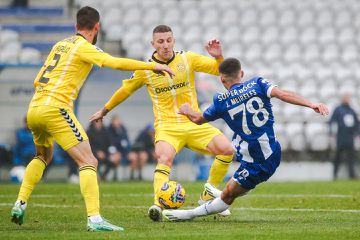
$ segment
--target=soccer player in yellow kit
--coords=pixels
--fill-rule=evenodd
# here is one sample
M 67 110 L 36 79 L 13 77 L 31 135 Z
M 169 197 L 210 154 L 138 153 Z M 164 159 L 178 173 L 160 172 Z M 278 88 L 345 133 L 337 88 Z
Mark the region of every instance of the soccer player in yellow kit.
M 136 71 L 131 79 L 124 80 L 123 85 L 111 98 L 102 109 L 93 115 L 89 120 L 94 121 L 101 120 L 109 111 L 122 102 L 139 88 L 145 84 L 153 102 L 153 109 L 155 117 L 155 152 L 158 163 L 155 170 L 154 177 L 154 205 L 149 208 L 149 216 L 153 221 L 161 221 L 161 206 L 156 198 L 156 194 L 165 182 L 169 181 L 169 175 L 175 155 L 184 147 L 203 153 L 216 155 L 215 159 L 210 170 L 210 175 L 207 181 L 214 186 L 218 186 L 226 174 L 233 157 L 233 150 L 229 141 L 219 130 L 208 124 L 201 125 L 197 125 L 188 120 L 185 116 L 178 114 L 178 110 L 182 103 L 190 102 L 194 109 L 199 109 L 197 99 L 195 84 L 195 72 L 203 72 L 215 75 L 219 74 L 218 67 L 223 59 L 220 43 L 216 40 L 210 41 L 206 47 L 209 54 L 215 58 L 215 59 L 190 52 L 174 52 L 173 49 L 175 41 L 171 28 L 164 25 L 160 25 L 154 28 L 152 44 L 156 51 L 154 53 L 150 61 L 159 63 L 166 64 L 175 72 L 175 78 L 171 78 L 152 71 L 144 70 Z M 210 200 L 214 196 L 206 196 L 206 190 L 201 195 L 199 202 Z
M 77 13 L 76 35 L 63 39 L 54 45 L 45 62 L 34 81 L 35 93 L 29 105 L 27 118 L 28 124 L 33 134 L 36 147 L 36 155 L 28 165 L 25 174 L 17 199 L 11 212 L 11 220 L 19 225 L 23 223 L 25 210 L 29 197 L 35 186 L 41 179 L 44 169 L 52 161 L 54 139 L 75 160 L 79 167 L 80 186 L 81 192 L 84 198 L 88 217 L 87 227 L 88 231 L 119 231 L 124 229 L 110 223 L 101 217 L 99 208 L 99 191 L 96 171 L 98 163 L 97 159 L 93 156 L 87 135 L 73 112 L 73 101 L 77 98 L 78 93 L 94 64 L 103 67 L 108 67 L 121 70 L 134 70 L 143 69 L 172 72 L 167 66 L 153 63 L 147 63 L 129 59 L 115 58 L 94 46 L 100 26 L 99 21 L 99 14 L 96 9 L 89 7 L 83 7 Z

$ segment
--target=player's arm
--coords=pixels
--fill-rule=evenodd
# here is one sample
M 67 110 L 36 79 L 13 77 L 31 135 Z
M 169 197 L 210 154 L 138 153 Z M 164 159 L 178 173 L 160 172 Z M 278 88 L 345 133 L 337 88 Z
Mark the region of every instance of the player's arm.
M 95 121 L 102 120 L 107 114 L 109 112 L 118 105 L 124 101 L 130 96 L 137 90 L 145 84 L 145 78 L 146 78 L 143 71 L 135 71 L 135 72 L 132 78 L 130 79 L 123 80 L 123 85 L 115 92 L 102 109 L 97 112 L 91 116 L 89 120 L 92 121 L 90 122 Z
M 270 93 L 271 97 L 275 97 L 285 102 L 293 104 L 311 108 L 312 109 L 316 112 L 321 114 L 322 115 L 327 115 L 329 114 L 329 110 L 327 106 L 325 104 L 321 103 L 313 103 L 310 101 L 296 94 L 296 93 L 285 90 L 283 90 L 277 87 L 273 87 Z
M 152 62 L 144 62 L 126 58 L 119 58 L 113 57 L 109 55 L 105 60 L 103 63 L 103 67 L 107 67 L 120 70 L 134 71 L 135 70 L 146 70 L 163 71 L 167 72 L 170 76 L 174 76 L 174 72 L 166 65 L 164 65 Z
M 208 122 L 203 116 L 200 112 L 197 112 L 192 109 L 189 103 L 185 103 L 180 106 L 179 111 L 178 113 L 185 116 L 191 121 L 199 125 L 203 124 L 204 123 Z
M 174 75 L 173 71 L 166 65 L 159 64 L 151 62 L 144 62 L 126 58 L 117 58 L 112 56 L 107 53 L 103 52 L 102 50 L 95 46 L 88 43 L 80 45 L 80 48 L 78 52 L 80 58 L 84 61 L 88 63 L 94 64 L 101 67 L 107 67 L 120 70 L 132 71 L 139 70 L 148 70 L 163 71 L 167 72 L 170 76 Z
M 216 107 L 216 100 L 218 95 L 216 93 L 213 98 L 213 104 L 210 105 L 204 112 L 204 113 L 197 112 L 192 109 L 189 103 L 185 103 L 180 106 L 179 111 L 178 113 L 187 116 L 189 120 L 199 125 L 203 124 L 210 121 L 214 121 L 217 119 L 221 118 L 221 110 L 220 113 Z
M 223 60 L 224 59 L 221 46 L 220 41 L 219 41 L 215 39 L 214 40 L 210 40 L 205 47 L 207 51 L 213 58 L 190 52 L 186 53 L 189 59 L 193 70 L 197 72 L 203 72 L 208 73 L 214 75 L 219 75 L 219 73 L 218 69 L 220 64 Z

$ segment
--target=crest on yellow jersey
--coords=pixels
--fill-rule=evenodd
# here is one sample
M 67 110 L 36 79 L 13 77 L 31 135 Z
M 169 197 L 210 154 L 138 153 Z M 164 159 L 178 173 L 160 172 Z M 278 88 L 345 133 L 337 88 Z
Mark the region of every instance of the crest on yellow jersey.
M 180 73 L 181 72 L 185 71 L 185 65 L 182 63 L 178 63 L 177 65 L 177 69 Z

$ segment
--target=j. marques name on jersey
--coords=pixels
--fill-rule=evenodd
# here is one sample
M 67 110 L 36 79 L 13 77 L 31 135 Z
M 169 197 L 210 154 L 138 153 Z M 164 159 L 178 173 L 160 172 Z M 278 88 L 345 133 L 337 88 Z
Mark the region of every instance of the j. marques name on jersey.
M 61 53 L 59 54 L 63 53 L 67 53 L 70 49 L 70 48 L 69 46 L 59 45 L 54 49 L 56 52 L 57 53 Z
M 256 81 L 252 81 L 243 86 L 243 88 L 241 89 L 232 89 L 232 90 L 222 94 L 218 95 L 218 99 L 220 102 L 226 100 L 230 97 L 232 97 L 237 96 L 237 97 L 230 99 L 231 104 L 236 104 L 249 98 L 257 94 L 255 90 L 256 89 L 252 89 L 252 88 L 256 85 Z M 249 89 L 251 89 L 252 90 L 249 91 Z

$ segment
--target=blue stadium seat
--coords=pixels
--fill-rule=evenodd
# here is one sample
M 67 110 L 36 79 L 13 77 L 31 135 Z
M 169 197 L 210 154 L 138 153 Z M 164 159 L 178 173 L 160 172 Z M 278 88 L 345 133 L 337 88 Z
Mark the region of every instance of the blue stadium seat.
M 22 47 L 25 48 L 33 48 L 39 50 L 41 52 L 45 52 L 50 51 L 52 47 L 55 43 L 53 42 L 24 42 L 26 41 L 22 42 Z
M 4 7 L 0 7 L 0 16 L 8 15 L 25 16 L 48 16 L 46 17 L 53 16 L 60 16 L 64 14 L 64 9 L 59 7 L 45 8 L 37 8 L 33 7 L 25 8 L 14 8 Z
M 71 32 L 73 33 L 75 32 L 75 28 L 73 24 L 36 24 L 32 23 L 30 24 L 6 24 L 2 25 L 3 30 L 4 29 L 8 29 L 13 30 L 20 33 L 48 33 L 52 32 L 57 33 Z

